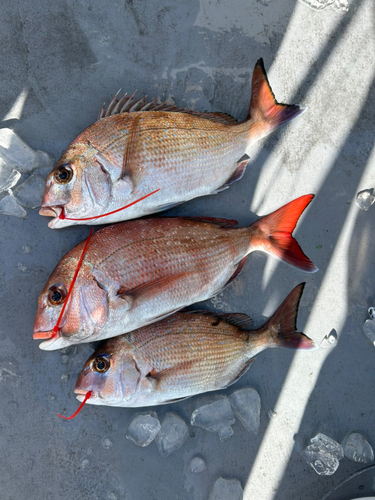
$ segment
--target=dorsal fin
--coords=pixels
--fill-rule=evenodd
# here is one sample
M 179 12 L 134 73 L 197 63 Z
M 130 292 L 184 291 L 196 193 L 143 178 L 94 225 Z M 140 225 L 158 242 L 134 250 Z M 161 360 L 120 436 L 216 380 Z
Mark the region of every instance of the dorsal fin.
M 184 216 L 179 218 L 190 220 L 208 223 L 216 225 L 219 227 L 226 228 L 232 227 L 238 225 L 238 221 L 231 219 L 216 218 L 210 217 L 198 217 L 188 216 Z
M 155 99 L 147 103 L 145 96 L 135 101 L 133 99 L 135 92 L 128 98 L 126 94 L 119 99 L 117 99 L 118 92 L 113 98 L 107 108 L 103 105 L 98 115 L 98 120 L 107 117 L 127 112 L 142 111 L 160 111 L 185 113 L 205 119 L 224 124 L 234 124 L 238 123 L 236 119 L 227 114 L 218 112 L 200 112 L 181 107 L 178 107 L 167 102 L 160 103 L 157 99 Z
M 242 331 L 247 331 L 251 329 L 252 325 L 252 319 L 245 314 L 241 313 L 218 313 L 210 311 L 204 310 L 181 310 L 185 314 L 199 314 L 203 315 L 210 316 L 214 319 L 213 326 L 217 325 L 222 321 L 237 327 Z

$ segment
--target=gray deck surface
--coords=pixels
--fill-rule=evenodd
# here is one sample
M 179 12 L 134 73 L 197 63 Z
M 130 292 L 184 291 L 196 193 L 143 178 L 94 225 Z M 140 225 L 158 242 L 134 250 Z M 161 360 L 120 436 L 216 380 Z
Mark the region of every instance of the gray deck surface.
M 13 128 L 27 144 L 57 157 L 76 135 L 95 120 L 102 102 L 108 102 L 118 89 L 163 100 L 172 99 L 177 105 L 229 113 L 241 121 L 248 115 L 252 69 L 257 59 L 262 56 L 277 100 L 309 106 L 306 114 L 254 147 L 245 177 L 218 195 L 192 201 L 168 213 L 236 218 L 243 226 L 302 194 L 315 193 L 316 197 L 294 232 L 303 249 L 321 270 L 309 276 L 256 252 L 250 256 L 241 275 L 224 292 L 204 305 L 216 311 L 246 312 L 259 326 L 297 283 L 307 281 L 298 319 L 298 327 L 318 343 L 334 328 L 339 335 L 336 348 L 299 353 L 287 350 L 269 350 L 260 354 L 245 377 L 225 391 L 198 396 L 177 404 L 155 408 L 160 420 L 167 411 L 175 411 L 188 422 L 193 410 L 241 387 L 254 386 L 262 397 L 261 426 L 258 435 L 251 435 L 236 421 L 233 437 L 221 444 L 217 435 L 189 425 L 190 437 L 181 449 L 166 458 L 160 457 L 155 443 L 141 449 L 125 438 L 126 427 L 138 410 L 88 406 L 71 422 L 60 420 L 55 413 L 71 414 L 79 406 L 73 393 L 78 367 L 61 363 L 61 353 L 41 351 L 32 336 L 38 296 L 59 258 L 89 233 L 88 227 L 74 227 L 52 232 L 47 226 L 48 219 L 29 209 L 26 220 L 0 215 L 0 395 L 0 498 L 5 500 L 46 499 L 206 500 L 217 477 L 240 479 L 246 500 L 318 500 L 332 487 L 362 466 L 343 458 L 337 472 L 331 477 L 319 477 L 301 458 L 300 451 L 317 432 L 323 432 L 340 442 L 349 431 L 360 430 L 375 447 L 375 348 L 361 330 L 369 306 L 375 306 L 375 204 L 365 213 L 354 204 L 357 191 L 375 186 L 374 140 L 375 136 L 375 12 L 372 0 L 349 0 L 349 11 L 338 10 L 338 2 L 315 10 L 302 1 L 204 0 L 114 1 L 24 0 L 2 3 L 0 22 L 0 115 L 3 127 Z M 373 469 L 341 487 L 329 500 L 343 500 L 372 494 L 375 474 Z M 187 471 L 190 459 L 198 453 L 205 459 L 207 470 L 194 476 Z M 103 448 L 102 440 L 108 438 L 114 443 L 109 449 Z M 68 381 L 61 381 L 61 375 L 68 373 Z

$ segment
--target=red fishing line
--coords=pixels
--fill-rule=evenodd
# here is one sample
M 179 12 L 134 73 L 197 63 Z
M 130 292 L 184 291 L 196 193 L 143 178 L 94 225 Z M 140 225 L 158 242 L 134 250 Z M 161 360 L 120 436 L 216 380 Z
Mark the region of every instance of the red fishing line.
M 102 215 L 98 215 L 98 216 L 79 219 L 77 218 L 71 218 L 65 217 L 63 208 L 59 216 L 59 219 L 64 220 L 80 221 L 91 220 L 108 216 L 109 215 L 116 213 L 125 209 L 133 205 L 154 194 L 160 190 L 161 189 L 158 189 L 148 194 L 129 204 L 123 207 L 110 212 Z
M 80 258 L 71 283 L 65 300 L 59 316 L 56 324 L 54 328 L 53 329 L 53 333 L 51 337 L 52 338 L 56 337 L 57 333 L 58 333 L 59 325 L 70 295 L 75 282 L 79 271 L 81 266 L 90 240 L 93 233 L 94 228 L 92 228 L 87 239 Z
M 82 409 L 87 400 L 91 397 L 92 393 L 91 389 L 90 391 L 87 392 L 83 401 L 79 407 L 74 414 L 69 417 L 66 417 L 59 414 L 57 414 L 60 418 L 68 420 L 73 419 Z

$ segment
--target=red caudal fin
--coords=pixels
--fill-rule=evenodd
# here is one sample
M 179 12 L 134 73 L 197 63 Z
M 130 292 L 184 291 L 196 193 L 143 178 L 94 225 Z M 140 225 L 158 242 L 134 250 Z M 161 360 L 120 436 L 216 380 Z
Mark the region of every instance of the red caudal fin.
M 292 233 L 302 213 L 315 196 L 311 194 L 302 196 L 284 206 L 254 223 L 250 227 L 252 234 L 251 244 L 254 249 L 258 249 L 264 251 L 285 262 L 292 266 L 307 272 L 316 272 L 318 269 L 304 253 L 295 239 L 293 238 Z
M 317 346 L 314 341 L 302 333 L 297 331 L 297 318 L 299 303 L 304 289 L 305 283 L 302 283 L 294 288 L 261 330 L 270 332 L 270 345 L 273 347 L 284 347 L 296 349 L 302 349 L 309 350 L 317 348 Z
M 263 60 L 259 59 L 256 64 L 254 69 L 252 81 L 252 91 L 250 109 L 248 118 L 255 121 L 261 135 L 266 135 L 278 127 L 289 122 L 304 112 L 306 108 L 303 108 L 298 105 L 281 104 L 277 102 L 270 86 L 268 80 L 264 67 Z

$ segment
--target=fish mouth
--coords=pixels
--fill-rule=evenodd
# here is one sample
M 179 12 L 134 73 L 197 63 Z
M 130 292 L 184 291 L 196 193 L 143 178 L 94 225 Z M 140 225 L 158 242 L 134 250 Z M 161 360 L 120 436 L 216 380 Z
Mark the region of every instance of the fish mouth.
M 89 391 L 83 389 L 75 388 L 74 391 L 75 396 L 76 394 L 76 398 L 79 402 L 83 402 L 86 396 L 86 395 Z M 89 398 L 87 399 L 86 404 L 99 404 L 95 402 L 99 401 L 98 400 L 97 393 L 90 391 L 92 392 Z
M 60 227 L 65 227 L 66 224 L 64 224 L 64 219 L 60 219 L 60 215 L 65 213 L 64 212 L 64 206 L 59 205 L 61 206 L 45 206 L 40 208 L 39 213 L 40 215 L 45 216 L 53 217 L 53 219 L 48 222 L 48 227 L 52 228 L 52 229 Z
M 59 206 L 42 206 L 39 211 L 39 214 L 43 216 L 58 217 L 59 217 L 64 208 L 65 207 Z
M 33 333 L 33 339 L 50 339 L 56 336 L 53 330 L 48 330 L 50 331 L 37 331 Z
M 71 345 L 72 343 L 67 339 L 63 337 L 57 335 L 55 336 L 53 331 L 49 331 L 45 332 L 33 332 L 33 339 L 48 339 L 41 343 L 38 347 L 42 350 L 55 350 L 63 348 Z

